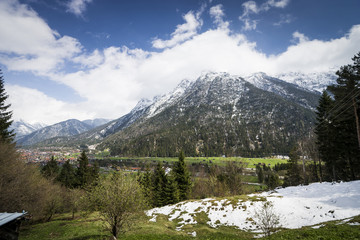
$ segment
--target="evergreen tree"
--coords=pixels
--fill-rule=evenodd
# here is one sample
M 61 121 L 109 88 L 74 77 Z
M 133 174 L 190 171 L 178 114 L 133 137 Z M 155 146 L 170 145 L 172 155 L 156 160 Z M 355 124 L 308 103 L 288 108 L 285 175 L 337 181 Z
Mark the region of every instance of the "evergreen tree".
M 258 177 L 258 181 L 259 183 L 263 183 L 264 179 L 264 175 L 263 170 L 260 165 L 256 165 L 256 173 Z
M 12 122 L 11 118 L 12 116 L 12 112 L 7 110 L 10 106 L 10 104 L 6 104 L 6 99 L 7 101 L 8 96 L 5 91 L 4 86 L 4 82 L 2 73 L 0 68 L 0 141 L 3 141 L 12 142 L 14 139 L 15 134 L 14 134 L 13 130 L 9 130 L 10 125 L 11 126 Z
M 279 186 L 280 186 L 280 180 L 278 174 L 277 174 L 274 172 L 270 170 L 266 172 L 265 182 L 269 189 L 274 189 Z
M 61 184 L 68 188 L 72 188 L 75 186 L 76 182 L 75 170 L 74 169 L 70 163 L 68 159 L 64 164 L 57 179 Z
M 153 201 L 152 176 L 148 166 L 147 165 L 145 172 L 145 173 L 140 174 L 138 180 L 142 189 L 143 194 L 145 199 L 149 205 L 152 205 Z
M 90 170 L 90 178 L 89 183 L 94 184 L 98 181 L 99 177 L 99 173 L 100 169 L 98 161 L 95 161 L 91 169 Z
M 80 156 L 78 160 L 79 165 L 77 170 L 76 173 L 77 180 L 77 184 L 80 188 L 84 188 L 89 182 L 90 176 L 90 171 L 88 158 L 85 152 L 86 151 L 83 151 Z
M 302 179 L 303 180 L 300 173 L 300 168 L 298 162 L 300 158 L 297 152 L 297 147 L 293 148 L 289 155 L 290 159 L 289 158 L 288 163 L 289 167 L 285 176 L 283 185 L 284 187 L 291 186 L 296 186 L 302 183 Z
M 324 101 L 330 101 L 323 96 L 320 100 L 317 114 L 318 120 L 316 126 L 316 132 L 318 139 L 317 145 L 322 159 L 326 163 L 327 171 L 333 180 L 351 180 L 360 178 L 360 124 L 359 120 L 360 112 L 360 52 L 352 58 L 353 64 L 342 66 L 337 73 L 338 77 L 336 83 L 327 88 L 333 97 L 333 103 L 332 107 L 324 107 Z
M 184 160 L 185 159 L 185 155 L 183 151 L 181 151 L 179 155 L 179 159 L 176 163 L 173 169 L 175 182 L 176 182 L 179 190 L 179 200 L 182 201 L 187 199 L 191 189 L 191 180 L 189 171 Z
M 166 182 L 164 190 L 165 195 L 164 204 L 165 205 L 177 203 L 179 200 L 179 193 L 177 185 L 175 180 L 173 174 L 170 174 L 166 176 Z
M 337 143 L 336 138 L 335 121 L 332 115 L 330 115 L 330 111 L 334 106 L 334 102 L 325 90 L 319 100 L 319 104 L 316 110 L 316 115 L 317 115 L 316 119 L 317 121 L 315 129 L 315 134 L 317 135 L 317 139 L 316 144 L 318 148 L 320 159 L 326 163 L 327 171 L 328 173 L 332 173 L 331 175 L 333 180 L 336 180 L 336 172 L 335 174 L 336 169 L 337 149 L 336 145 Z
M 49 179 L 53 179 L 57 178 L 59 171 L 59 166 L 58 166 L 56 161 L 54 157 L 55 156 L 52 156 L 50 161 L 48 161 L 46 165 L 41 169 L 41 173 L 44 174 L 42 175 Z
M 165 190 L 167 182 L 167 179 L 162 165 L 160 161 L 156 167 L 153 176 L 153 185 L 152 190 L 153 194 L 153 198 L 152 200 L 153 206 L 157 207 L 166 205 L 166 203 L 167 195 Z

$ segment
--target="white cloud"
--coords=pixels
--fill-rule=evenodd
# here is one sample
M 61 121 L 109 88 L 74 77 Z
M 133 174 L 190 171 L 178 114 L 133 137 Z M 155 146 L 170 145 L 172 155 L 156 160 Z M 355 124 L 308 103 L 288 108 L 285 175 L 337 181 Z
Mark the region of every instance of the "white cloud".
M 89 110 L 82 111 L 81 104 L 71 104 L 56 100 L 35 89 L 28 88 L 16 85 L 6 85 L 5 88 L 9 96 L 9 101 L 11 104 L 10 108 L 13 112 L 13 119 L 20 120 L 18 119 L 23 119 L 28 122 L 33 124 L 38 122 L 50 124 L 73 118 L 75 115 L 78 119 L 82 119 L 84 120 L 93 117 L 94 113 L 89 113 Z
M 278 0 L 280 1 L 273 0 L 269 0 L 258 6 L 256 2 L 251 0 L 251 1 L 244 2 L 242 5 L 243 7 L 243 14 L 238 19 L 244 22 L 243 30 L 247 31 L 250 30 L 255 30 L 258 22 L 258 20 L 252 20 L 249 15 L 255 14 L 259 14 L 259 13 L 268 11 L 272 8 L 284 8 L 289 4 L 290 0 Z M 284 19 L 284 21 L 290 21 L 285 19 Z M 280 25 L 279 21 L 278 25 Z
M 182 17 L 185 21 L 186 22 L 182 24 L 177 26 L 176 30 L 171 34 L 171 39 L 167 40 L 155 39 L 152 43 L 154 48 L 163 49 L 163 48 L 172 47 L 191 38 L 192 37 L 197 34 L 197 30 L 201 27 L 202 23 L 203 22 L 199 19 L 200 15 L 201 14 L 195 14 L 191 11 L 186 14 Z
M 92 0 L 70 0 L 67 4 L 67 11 L 76 15 L 77 16 L 81 17 L 86 9 L 87 5 L 88 4 L 92 2 Z
M 15 62 L 20 63 L 23 57 L 25 62 L 17 67 L 17 71 L 30 70 L 41 76 L 71 88 L 82 97 L 83 101 L 78 103 L 68 103 L 54 99 L 35 89 L 26 88 L 19 86 L 7 85 L 6 89 L 10 97 L 15 118 L 33 122 L 55 123 L 70 118 L 86 119 L 96 117 L 117 118 L 131 110 L 139 99 L 143 97 L 151 98 L 156 95 L 168 92 L 184 78 L 195 79 L 204 71 L 223 71 L 244 76 L 254 72 L 262 71 L 273 74 L 290 71 L 310 72 L 315 71 L 325 71 L 334 66 L 340 66 L 351 62 L 351 57 L 359 51 L 358 46 L 360 39 L 360 25 L 353 26 L 348 34 L 340 38 L 327 41 L 307 38 L 303 33 L 294 32 L 293 37 L 296 41 L 283 53 L 276 55 L 268 56 L 257 49 L 255 43 L 248 40 L 245 35 L 232 33 L 227 25 L 223 25 L 225 15 L 220 4 L 211 8 L 209 12 L 217 24 L 216 29 L 208 29 L 201 33 L 197 30 L 201 25 L 200 14 L 190 12 L 184 15 L 184 23 L 177 26 L 170 40 L 159 40 L 165 47 L 158 51 L 151 52 L 140 49 L 131 49 L 125 46 L 119 47 L 112 47 L 87 53 L 76 39 L 67 36 L 61 37 L 57 34 L 32 10 L 25 6 L 8 1 L 0 1 L 0 18 L 13 16 L 13 29 L 19 29 L 24 31 L 13 31 L 20 36 L 12 35 L 6 27 L 9 22 L 0 21 L 0 30 L 2 34 L 0 44 L 0 63 L 7 64 L 8 70 L 13 71 Z M 69 73 L 59 64 L 65 61 L 69 63 L 76 63 L 74 72 Z M 39 34 L 33 36 L 32 32 L 26 30 L 30 27 Z M 40 45 L 47 51 L 41 52 Z M 186 35 L 190 31 L 191 38 Z M 39 53 L 31 48 L 38 49 Z
M 0 61 L 7 66 L 9 70 L 26 71 L 31 71 L 44 73 L 55 68 L 66 59 L 70 58 L 76 54 L 81 52 L 81 45 L 76 39 L 66 36 L 61 37 L 60 34 L 50 28 L 43 19 L 40 18 L 34 10 L 30 9 L 27 5 L 21 4 L 15 1 L 8 0 L 0 1 L 0 30 L 1 34 L 0 49 Z
M 273 0 L 269 0 L 263 4 L 263 8 L 268 10 L 269 8 L 273 7 L 280 8 L 284 8 L 289 4 L 290 0 L 278 0 L 280 1 Z
M 247 16 L 251 13 L 255 13 L 256 14 L 260 12 L 260 10 L 257 5 L 255 1 L 246 1 L 248 2 L 244 2 L 242 5 L 244 9 L 243 15 L 241 16 Z
M 280 19 L 279 21 L 274 23 L 273 25 L 276 26 L 282 26 L 283 24 L 287 24 L 291 23 L 294 19 L 294 17 L 292 15 L 288 14 L 282 14 L 280 15 Z
M 292 42 L 297 43 L 303 43 L 309 41 L 309 38 L 307 37 L 303 34 L 297 31 L 293 33 L 293 38 Z
M 243 20 L 244 23 L 243 30 L 247 31 L 250 30 L 255 30 L 257 26 L 258 20 L 252 20 L 248 18 L 247 18 Z
M 228 21 L 224 21 L 225 14 L 223 8 L 224 7 L 220 4 L 217 5 L 212 7 L 211 7 L 209 12 L 211 17 L 214 18 L 214 23 L 217 24 L 218 27 L 222 29 L 226 29 L 229 27 L 229 23 Z
M 101 52 L 97 49 L 90 54 L 86 54 L 86 53 L 75 57 L 71 59 L 74 63 L 78 63 L 82 65 L 84 67 L 88 67 L 90 68 L 95 67 L 100 64 L 104 61 L 104 57 Z
M 272 56 L 268 59 L 274 62 L 275 72 L 296 71 L 309 72 L 326 71 L 330 68 L 334 67 L 338 68 L 343 65 L 350 63 L 353 56 L 359 51 L 360 33 L 360 25 L 355 25 L 350 29 L 349 33 L 342 37 L 337 39 L 332 39 L 328 41 L 323 41 L 315 39 L 314 40 L 310 40 L 302 34 L 297 32 L 293 34 L 294 37 L 299 39 L 299 42 L 291 46 L 284 52 L 276 56 Z

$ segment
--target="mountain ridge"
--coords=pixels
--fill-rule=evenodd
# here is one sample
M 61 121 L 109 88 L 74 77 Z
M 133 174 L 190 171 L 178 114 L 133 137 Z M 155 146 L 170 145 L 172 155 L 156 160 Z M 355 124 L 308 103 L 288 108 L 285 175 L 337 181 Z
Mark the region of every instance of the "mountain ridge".
M 226 73 L 207 72 L 202 74 L 196 80 L 192 81 L 186 79 L 180 82 L 173 90 L 166 94 L 154 97 L 152 100 L 145 99 L 141 99 L 135 107 L 130 112 L 115 120 L 87 131 L 85 131 L 75 136 L 66 136 L 48 139 L 41 143 L 45 145 L 51 145 L 64 144 L 71 145 L 88 144 L 86 145 L 99 144 L 104 149 L 109 141 L 120 141 L 113 135 L 121 135 L 123 139 L 129 140 L 136 135 L 141 137 L 141 134 L 151 134 L 139 125 L 154 122 L 159 114 L 166 115 L 170 119 L 175 117 L 172 114 L 182 115 L 182 111 L 187 111 L 187 104 L 183 100 L 187 98 L 198 103 L 196 106 L 190 106 L 195 109 L 201 106 L 208 111 L 213 112 L 213 117 L 221 118 L 223 111 L 215 112 L 218 110 L 202 106 L 213 105 L 222 99 L 223 101 L 218 107 L 223 108 L 225 105 L 234 110 L 242 106 L 238 104 L 241 94 L 240 88 L 246 89 L 251 88 L 255 95 L 267 96 L 262 100 L 266 103 L 266 97 L 278 100 L 272 102 L 275 106 L 279 101 L 284 109 L 286 108 L 282 105 L 288 105 L 291 109 L 299 111 L 305 111 L 307 116 L 312 115 L 317 103 L 319 96 L 318 91 L 314 91 L 263 73 L 256 73 L 249 76 L 243 77 Z M 237 89 L 236 97 L 232 97 L 226 98 L 225 95 L 229 95 L 231 91 L 228 90 L 219 95 L 222 88 L 226 88 L 227 81 L 236 81 L 243 84 L 232 86 Z M 214 80 L 218 81 L 219 85 L 215 85 L 199 94 L 188 89 L 196 88 L 200 91 L 201 86 L 210 85 Z M 246 123 L 246 117 L 252 116 L 249 108 L 244 112 L 243 119 L 243 124 L 249 124 L 249 119 Z M 269 113 L 258 109 L 262 114 L 267 115 L 275 110 L 270 110 L 270 106 L 267 106 Z M 157 126 L 166 125 L 166 118 L 160 117 L 162 124 Z M 311 124 L 314 122 L 313 116 L 305 120 Z M 261 102 L 249 101 L 246 103 L 261 105 Z M 253 147 L 248 144 L 247 148 L 250 152 Z M 227 118 L 231 119 L 237 116 L 231 115 Z M 297 118 L 303 118 L 301 115 L 297 114 Z M 178 109 L 174 112 L 173 105 Z M 254 145 L 254 139 L 252 139 L 252 145 Z M 213 128 L 218 127 L 214 124 Z M 175 152 L 179 149 L 173 149 Z

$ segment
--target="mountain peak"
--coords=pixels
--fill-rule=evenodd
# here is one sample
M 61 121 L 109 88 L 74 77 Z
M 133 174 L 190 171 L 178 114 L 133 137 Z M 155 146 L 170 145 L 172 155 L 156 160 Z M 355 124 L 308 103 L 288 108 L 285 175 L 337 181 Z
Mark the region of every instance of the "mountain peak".
M 212 81 L 216 78 L 218 77 L 225 78 L 229 78 L 230 76 L 230 74 L 226 72 L 214 72 L 211 71 L 207 72 L 203 72 L 199 78 L 198 79 L 210 81 Z

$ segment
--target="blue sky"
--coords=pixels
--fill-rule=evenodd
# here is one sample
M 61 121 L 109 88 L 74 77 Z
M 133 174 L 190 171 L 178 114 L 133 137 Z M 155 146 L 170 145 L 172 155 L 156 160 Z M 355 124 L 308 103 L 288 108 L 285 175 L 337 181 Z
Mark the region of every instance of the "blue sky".
M 263 0 L 253 1 L 205 0 L 201 1 L 191 0 L 135 0 L 129 1 L 107 0 L 3 0 L 0 3 L 0 62 L 15 120 L 22 119 L 31 123 L 42 122 L 50 124 L 71 118 L 84 119 L 101 117 L 114 119 L 126 114 L 142 98 L 150 98 L 169 91 L 185 78 L 194 79 L 205 71 L 224 71 L 244 76 L 260 70 L 271 75 L 288 71 L 310 72 L 328 71 L 350 62 L 353 55 L 360 51 L 360 18 L 357 13 L 360 8 L 360 0 Z

